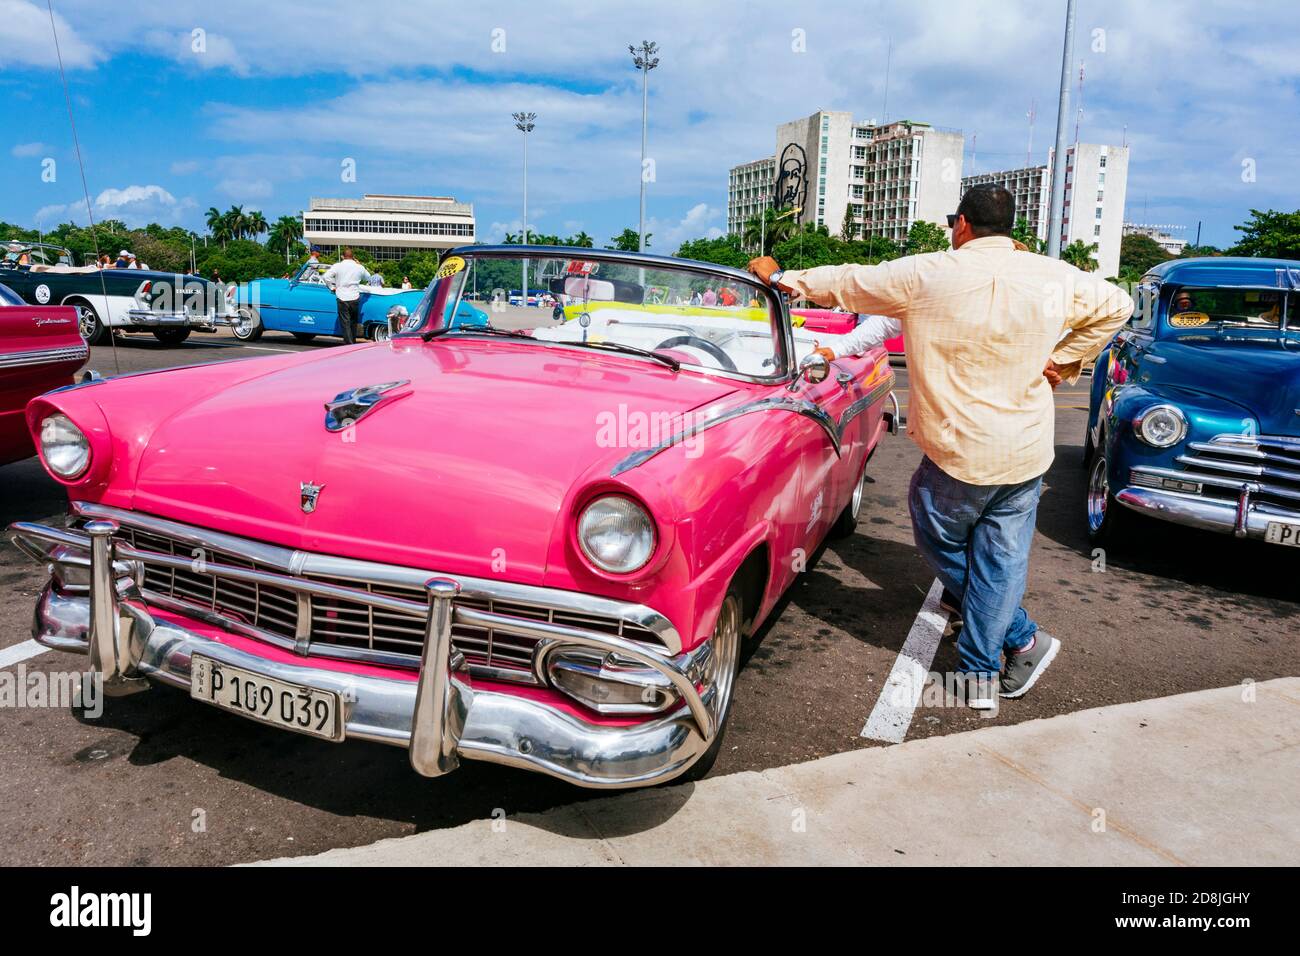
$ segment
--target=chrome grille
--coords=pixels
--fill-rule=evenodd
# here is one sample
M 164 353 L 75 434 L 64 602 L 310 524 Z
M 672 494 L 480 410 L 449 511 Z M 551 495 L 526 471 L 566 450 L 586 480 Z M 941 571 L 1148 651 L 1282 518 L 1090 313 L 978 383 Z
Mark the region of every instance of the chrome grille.
M 146 597 L 157 596 L 198 608 L 266 633 L 309 654 L 374 660 L 384 663 L 418 668 L 428 614 L 394 611 L 343 598 L 304 595 L 301 616 L 296 592 L 268 584 L 239 581 L 205 572 L 206 562 L 282 574 L 282 569 L 262 565 L 235 554 L 122 524 L 119 536 L 126 543 L 139 550 L 189 559 L 190 567 L 184 571 L 144 560 L 141 585 Z M 484 676 L 533 684 L 532 662 L 537 638 L 456 622 L 452 629 L 453 648 L 464 654 L 472 670 Z M 661 650 L 663 642 L 652 629 L 614 616 L 591 615 L 512 600 L 461 593 L 456 606 L 529 620 L 582 628 L 642 642 Z M 299 578 L 424 604 L 426 593 L 421 587 L 307 573 Z
M 1253 497 L 1294 508 L 1300 504 L 1300 438 L 1285 436 L 1260 436 L 1218 435 L 1210 442 L 1189 442 L 1187 453 L 1179 455 L 1176 460 L 1182 471 L 1204 484 L 1204 495 L 1234 500 L 1247 482 L 1259 486 Z

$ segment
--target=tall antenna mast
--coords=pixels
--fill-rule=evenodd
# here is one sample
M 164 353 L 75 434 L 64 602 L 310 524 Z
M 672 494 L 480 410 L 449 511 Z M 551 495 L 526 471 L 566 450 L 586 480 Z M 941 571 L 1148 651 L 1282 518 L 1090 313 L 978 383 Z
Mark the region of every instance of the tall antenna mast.
M 1029 125 L 1028 140 L 1026 159 L 1026 167 L 1032 166 L 1032 148 L 1034 124 L 1036 116 L 1036 106 L 1035 101 L 1031 99 L 1031 104 L 1027 116 Z
M 1078 108 L 1076 116 L 1076 123 L 1074 141 L 1075 145 L 1078 146 L 1081 120 L 1084 112 L 1083 103 L 1084 71 L 1084 62 L 1080 60 L 1078 90 Z
M 888 39 L 886 67 L 884 85 L 884 95 L 882 111 L 882 125 L 887 125 L 888 119 L 888 103 L 889 81 L 890 70 L 892 55 L 892 36 Z
M 971 172 L 972 176 L 976 174 L 976 161 L 977 131 L 972 134 Z

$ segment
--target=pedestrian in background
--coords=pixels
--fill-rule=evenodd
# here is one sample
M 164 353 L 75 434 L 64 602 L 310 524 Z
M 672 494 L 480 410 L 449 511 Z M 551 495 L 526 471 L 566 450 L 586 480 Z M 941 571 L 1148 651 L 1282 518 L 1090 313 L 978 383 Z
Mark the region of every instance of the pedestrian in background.
M 359 316 L 360 284 L 369 280 L 370 274 L 364 267 L 355 261 L 351 248 L 345 247 L 342 251 L 342 258 L 325 272 L 323 280 L 326 285 L 336 296 L 338 321 L 345 344 L 353 344 L 357 341 Z
M 906 335 L 909 382 L 908 433 L 925 454 L 910 484 L 909 503 L 916 545 L 943 585 L 960 602 L 963 625 L 958 638 L 958 670 L 966 679 L 966 702 L 975 709 L 995 709 L 998 696 L 1019 697 L 1030 689 L 1058 653 L 1060 641 L 1041 633 L 1022 606 L 1042 478 L 1054 459 L 1054 387 L 1063 378 L 1072 382 L 1130 316 L 1134 303 L 1123 290 L 1057 259 L 1018 250 L 1010 236 L 1015 212 L 1014 197 L 1003 187 L 983 183 L 968 190 L 950 219 L 952 250 L 909 256 L 872 266 L 852 264 L 783 272 L 770 256 L 750 261 L 750 271 L 779 289 L 821 303 L 899 320 Z

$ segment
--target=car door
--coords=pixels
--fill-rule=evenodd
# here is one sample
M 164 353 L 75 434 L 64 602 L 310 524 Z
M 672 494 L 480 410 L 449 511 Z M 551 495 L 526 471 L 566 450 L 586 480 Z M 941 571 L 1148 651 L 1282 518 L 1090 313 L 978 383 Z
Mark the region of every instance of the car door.
M 307 280 L 293 282 L 286 296 L 286 318 L 290 324 L 290 330 L 302 333 L 336 335 L 340 334 L 337 321 L 337 302 L 334 294 L 323 282 Z
M 859 359 L 839 359 L 830 363 L 829 374 L 820 382 L 808 381 L 802 373 L 797 377 L 793 391 L 786 390 L 786 395 L 803 405 L 808 423 L 804 428 L 810 438 L 803 444 L 801 454 L 801 499 L 802 516 L 795 515 L 796 522 L 803 520 L 802 533 L 808 554 L 819 543 L 840 512 L 856 479 L 863 452 L 860 423 L 850 421 L 850 410 L 854 403 L 866 397 L 858 372 L 863 361 Z M 841 424 L 855 426 L 843 428 L 848 441 L 841 441 Z

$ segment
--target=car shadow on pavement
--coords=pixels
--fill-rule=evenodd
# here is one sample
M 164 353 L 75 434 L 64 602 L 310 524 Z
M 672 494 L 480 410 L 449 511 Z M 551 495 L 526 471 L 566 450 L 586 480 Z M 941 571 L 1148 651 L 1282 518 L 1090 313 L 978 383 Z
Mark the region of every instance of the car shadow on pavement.
M 1131 513 L 1131 528 L 1120 543 L 1098 549 L 1087 537 L 1085 504 L 1087 481 L 1080 445 L 1066 444 L 1056 446 L 1056 459 L 1045 479 L 1037 526 L 1039 533 L 1050 541 L 1087 559 L 1087 568 L 1100 559 L 1111 569 L 1136 572 L 1149 576 L 1151 590 L 1170 595 L 1199 593 L 1207 588 L 1237 594 L 1287 602 L 1274 608 L 1259 604 L 1259 611 L 1283 619 L 1299 612 L 1300 549 L 1289 549 L 1254 540 L 1244 541 L 1229 535 L 1197 530 Z
M 366 817 L 412 825 L 415 832 L 544 810 L 606 795 L 604 791 L 586 790 L 539 774 L 463 759 L 459 769 L 439 779 L 421 778 L 410 766 L 406 749 L 361 741 L 327 742 L 271 727 L 194 702 L 184 690 L 154 684 L 148 691 L 123 698 L 106 699 L 102 716 L 89 720 L 74 710 L 72 715 L 83 725 L 103 732 L 103 740 L 86 749 L 106 749 L 142 769 L 158 767 L 177 759 L 192 761 L 258 791 L 258 800 L 276 797 L 342 817 Z

